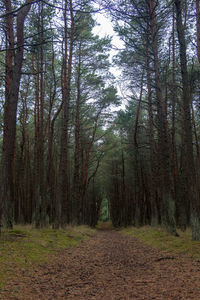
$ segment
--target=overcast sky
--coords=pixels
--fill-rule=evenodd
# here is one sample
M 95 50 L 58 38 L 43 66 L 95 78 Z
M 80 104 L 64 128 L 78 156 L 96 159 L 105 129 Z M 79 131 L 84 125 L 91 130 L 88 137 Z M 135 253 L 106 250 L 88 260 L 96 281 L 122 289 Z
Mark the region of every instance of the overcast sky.
M 99 25 L 94 28 L 93 31 L 93 32 L 101 37 L 109 36 L 112 37 L 112 42 L 113 48 L 123 48 L 123 43 L 114 31 L 113 28 L 113 26 L 111 22 L 104 14 L 100 13 L 96 14 L 96 20 Z M 111 67 L 110 70 L 113 73 L 117 80 L 118 81 L 120 82 L 120 76 L 121 72 L 118 67 Z M 120 83 L 118 83 L 117 87 L 119 95 L 123 98 L 126 98 L 125 94 L 125 90 L 120 85 Z M 113 49 L 110 53 L 110 60 L 112 63 L 112 58 L 117 52 L 118 51 Z M 121 107 L 119 108 L 124 108 L 125 106 L 125 99 L 122 99 L 123 103 Z M 124 93 L 122 91 L 123 89 Z

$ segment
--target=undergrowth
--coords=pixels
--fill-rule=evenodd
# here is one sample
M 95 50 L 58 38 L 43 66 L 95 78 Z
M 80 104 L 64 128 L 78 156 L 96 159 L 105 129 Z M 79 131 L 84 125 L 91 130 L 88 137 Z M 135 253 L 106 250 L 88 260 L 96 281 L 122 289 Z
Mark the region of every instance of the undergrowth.
M 171 252 L 178 254 L 184 254 L 195 258 L 200 259 L 200 242 L 192 241 L 192 233 L 190 229 L 188 229 L 184 232 L 178 230 L 179 237 L 172 236 L 163 229 L 164 228 L 156 227 L 145 226 L 140 228 L 132 227 L 128 227 L 121 230 L 121 232 L 135 237 L 149 245 L 164 251 Z
M 0 288 L 4 285 L 9 277 L 15 276 L 15 268 L 18 267 L 25 269 L 31 269 L 32 265 L 39 263 L 48 262 L 50 258 L 51 260 L 56 259 L 56 255 L 59 250 L 71 248 L 76 246 L 88 237 L 94 235 L 95 230 L 90 228 L 86 226 L 72 227 L 68 226 L 65 230 L 41 229 L 35 229 L 30 226 L 15 226 L 13 230 L 3 231 L 0 237 Z

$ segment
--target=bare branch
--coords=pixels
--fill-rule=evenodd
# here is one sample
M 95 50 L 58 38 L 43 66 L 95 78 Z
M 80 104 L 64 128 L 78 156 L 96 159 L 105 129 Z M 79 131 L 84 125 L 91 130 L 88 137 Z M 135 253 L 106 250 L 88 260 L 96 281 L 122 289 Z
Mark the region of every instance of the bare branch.
M 40 2 L 41 1 L 43 0 L 39 0 L 31 1 L 30 0 L 28 1 L 22 5 L 18 8 L 15 9 L 11 11 L 9 11 L 1 15 L 0 14 L 0 18 L 4 18 L 8 16 L 16 13 L 28 5 Z

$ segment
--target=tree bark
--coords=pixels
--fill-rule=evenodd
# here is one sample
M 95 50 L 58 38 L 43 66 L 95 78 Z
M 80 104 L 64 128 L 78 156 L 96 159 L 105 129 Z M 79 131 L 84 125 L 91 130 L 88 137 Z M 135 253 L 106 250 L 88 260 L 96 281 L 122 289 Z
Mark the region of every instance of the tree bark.
M 75 128 L 75 142 L 74 163 L 74 169 L 73 190 L 73 201 L 72 205 L 73 209 L 73 222 L 80 224 L 81 220 L 81 209 L 82 211 L 81 204 L 81 188 L 80 167 L 80 110 L 81 92 L 80 88 L 81 82 L 81 44 L 80 42 L 79 51 L 79 58 L 77 74 L 77 86 L 76 107 Z
M 191 206 L 191 212 L 192 234 L 193 240 L 200 240 L 200 208 L 199 193 L 197 187 L 197 180 L 196 176 L 194 158 L 193 151 L 192 124 L 190 106 L 191 108 L 191 98 L 189 88 L 189 83 L 187 67 L 186 46 L 184 28 L 182 20 L 182 15 L 181 0 L 174 0 L 175 5 L 176 9 L 176 17 L 178 37 L 180 49 L 180 53 L 181 73 L 182 77 L 183 99 L 184 121 L 184 154 L 185 160 L 183 166 L 183 174 L 184 182 L 187 187 L 187 196 L 190 200 Z
M 69 1 L 70 19 L 71 24 L 70 33 L 70 37 L 69 54 L 68 51 L 68 36 L 67 13 L 67 0 L 65 0 L 64 21 L 65 25 L 64 32 L 65 30 L 64 45 L 63 71 L 62 86 L 62 94 L 63 104 L 62 108 L 63 112 L 62 121 L 61 137 L 60 158 L 58 175 L 58 179 L 56 201 L 56 218 L 54 226 L 57 229 L 59 225 L 63 226 L 70 222 L 71 214 L 72 214 L 71 210 L 69 190 L 69 163 L 68 154 L 69 132 L 68 134 L 69 126 L 69 108 L 71 92 L 72 61 L 73 54 L 74 38 L 74 18 L 73 11 L 72 0 Z
M 197 39 L 197 55 L 198 61 L 200 64 L 200 13 L 199 0 L 196 0 L 196 21 L 197 35 L 196 33 Z
M 17 12 L 16 35 L 17 44 L 13 56 L 8 54 L 7 60 L 13 57 L 14 61 L 13 67 L 10 66 L 12 62 L 9 63 L 9 73 L 7 69 L 6 79 L 7 91 L 5 100 L 4 121 L 3 149 L 2 154 L 2 165 L 1 182 L 0 205 L 0 216 L 2 220 L 1 222 L 7 227 L 11 228 L 13 223 L 14 182 L 13 171 L 14 154 L 16 133 L 16 121 L 17 111 L 19 92 L 20 81 L 21 77 L 21 72 L 23 60 L 24 46 L 24 23 L 30 9 L 31 5 L 31 1 L 27 0 L 27 5 L 22 8 Z M 14 30 L 12 20 L 13 22 L 13 18 L 10 14 L 6 18 L 6 30 L 8 33 L 8 35 L 10 47 L 13 43 L 13 32 Z M 5 0 L 5 5 L 7 13 L 12 8 L 10 0 Z M 11 67 L 13 71 L 11 73 L 10 71 Z M 13 50 L 8 49 L 9 52 Z
M 149 43 L 149 34 L 147 34 L 146 39 L 146 76 L 147 80 L 148 100 L 148 116 L 149 132 L 150 154 L 150 173 L 149 184 L 150 192 L 151 214 L 151 225 L 153 226 L 157 226 L 159 222 L 159 215 L 156 200 L 156 188 L 158 179 L 156 175 L 156 150 L 154 136 L 153 112 L 152 95 L 151 79 L 150 68 L 150 64 Z M 149 33 L 149 25 L 147 28 L 147 33 Z
M 170 233 L 176 235 L 175 214 L 175 204 L 173 194 L 171 178 L 171 174 L 170 153 L 168 137 L 167 122 L 165 111 L 165 105 L 162 93 L 162 90 L 160 78 L 158 51 L 157 25 L 156 14 L 156 4 L 155 0 L 150 0 L 150 20 L 152 40 L 152 46 L 154 62 L 155 82 L 157 109 L 158 125 L 158 147 L 159 173 L 161 185 L 161 194 L 162 200 L 161 207 L 162 207 L 161 211 L 162 223 Z

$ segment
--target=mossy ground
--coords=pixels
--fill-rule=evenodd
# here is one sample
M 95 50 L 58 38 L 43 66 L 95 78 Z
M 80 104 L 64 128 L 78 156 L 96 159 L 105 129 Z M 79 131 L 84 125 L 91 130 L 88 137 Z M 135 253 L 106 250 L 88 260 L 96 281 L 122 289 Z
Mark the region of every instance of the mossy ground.
M 56 255 L 59 250 L 75 247 L 86 238 L 95 234 L 95 230 L 90 228 L 86 226 L 72 227 L 68 226 L 65 230 L 41 229 L 35 229 L 30 226 L 15 226 L 13 230 L 3 231 L 0 237 L 0 287 L 2 287 L 9 277 L 15 276 L 15 268 L 20 267 L 25 269 L 30 268 L 34 264 L 42 263 L 47 262 L 51 259 L 56 259 Z
M 200 242 L 192 241 L 192 233 L 190 229 L 188 229 L 184 232 L 178 230 L 179 237 L 176 237 L 169 234 L 162 228 L 158 227 L 159 228 L 149 227 L 151 226 L 146 226 L 141 228 L 131 227 L 125 228 L 120 231 L 123 233 L 138 238 L 143 242 L 154 247 L 164 251 L 171 252 L 178 254 L 184 254 L 195 258 L 200 259 Z

